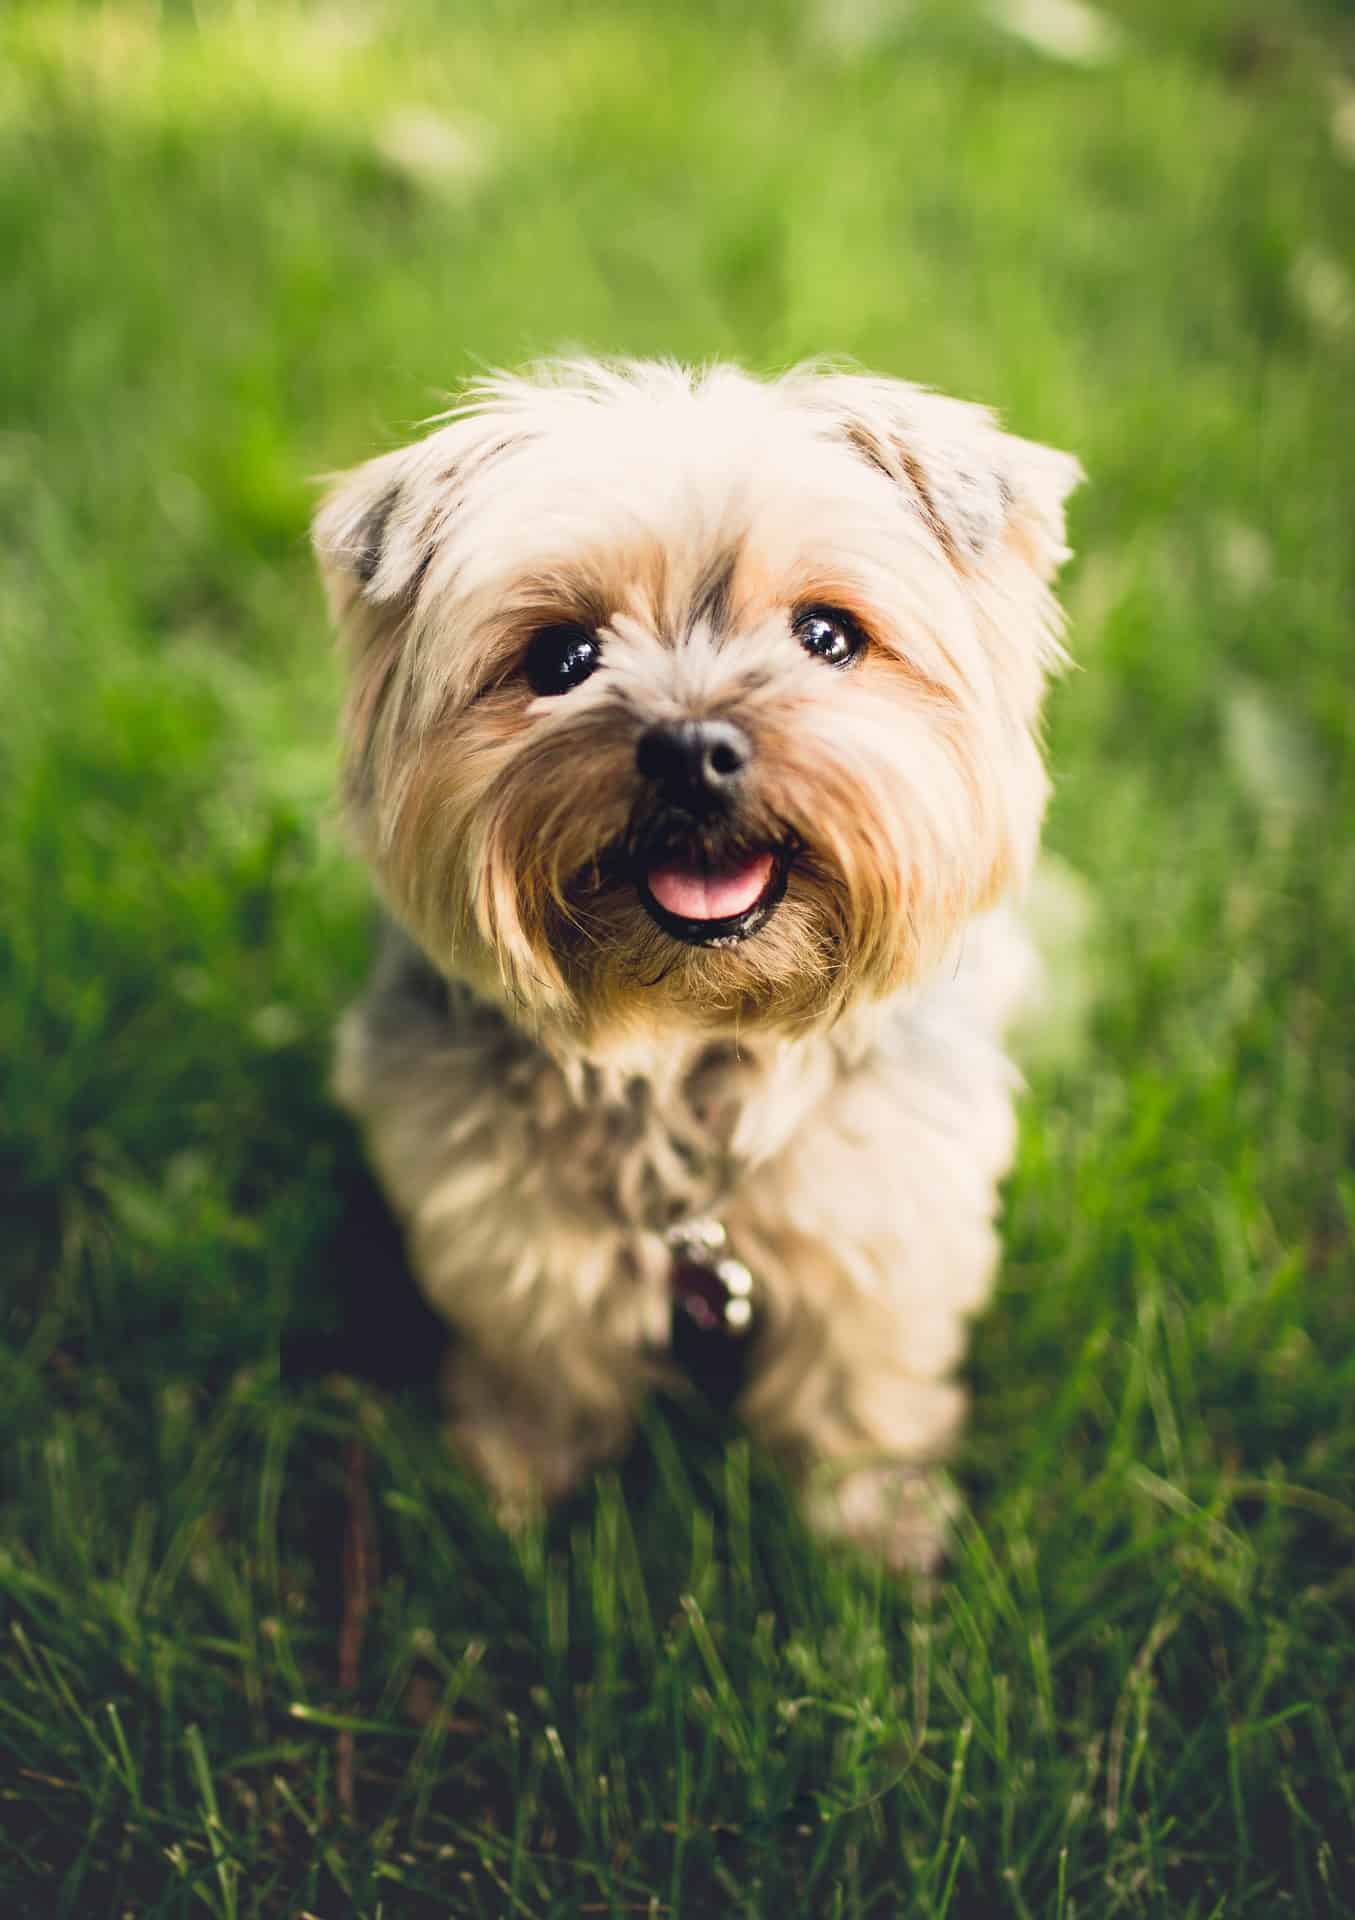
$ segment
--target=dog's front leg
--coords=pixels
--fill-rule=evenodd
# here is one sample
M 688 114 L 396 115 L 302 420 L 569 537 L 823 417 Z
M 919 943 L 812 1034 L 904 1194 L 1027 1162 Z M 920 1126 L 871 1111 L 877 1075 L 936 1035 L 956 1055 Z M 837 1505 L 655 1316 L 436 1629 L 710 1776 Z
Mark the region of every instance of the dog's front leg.
M 737 1410 L 802 1487 L 811 1523 L 826 1536 L 848 1540 L 878 1555 L 896 1570 L 931 1570 L 944 1552 L 948 1500 L 935 1468 L 948 1451 L 965 1408 L 963 1392 L 945 1377 L 919 1370 L 901 1330 L 875 1303 L 856 1301 L 847 1320 L 797 1301 L 767 1326 L 757 1369 Z
M 948 1501 L 938 1467 L 950 1450 L 964 1411 L 964 1395 L 951 1376 L 963 1352 L 967 1319 L 989 1289 L 997 1254 L 989 1191 L 975 1181 L 968 1208 L 915 1209 L 905 1216 L 910 1231 L 898 1230 L 898 1182 L 891 1193 L 881 1168 L 866 1168 L 810 1196 L 810 1171 L 783 1165 L 745 1191 L 745 1207 L 729 1218 L 731 1237 L 756 1277 L 762 1325 L 752 1376 L 737 1411 L 804 1486 L 810 1517 L 825 1534 L 852 1540 L 900 1570 L 932 1568 L 944 1550 Z M 797 1208 L 788 1176 L 798 1177 L 805 1204 Z
M 340 1028 L 335 1093 L 362 1128 L 367 1150 L 401 1227 L 419 1289 L 452 1329 L 453 1343 L 444 1371 L 450 1437 L 457 1451 L 485 1481 L 503 1519 L 517 1522 L 573 1486 L 590 1466 L 622 1449 L 646 1378 L 644 1356 L 667 1331 L 667 1294 L 657 1241 L 650 1257 L 589 1186 L 585 1118 L 566 1099 L 553 1066 L 491 1010 L 463 996 L 449 1006 L 448 990 L 405 937 L 391 930 L 373 984 Z
M 485 1484 L 502 1523 L 515 1529 L 576 1485 L 592 1467 L 624 1450 L 634 1407 L 625 1368 L 616 1366 L 616 1358 L 575 1329 L 567 1362 L 559 1347 L 533 1354 L 489 1354 L 469 1340 L 456 1338 L 444 1370 L 448 1437 L 455 1450 Z
M 650 1293 L 621 1235 L 538 1207 L 500 1215 L 491 1232 L 477 1234 L 468 1217 L 443 1212 L 432 1197 L 409 1222 L 410 1253 L 424 1291 L 452 1326 L 452 1345 L 443 1373 L 449 1437 L 456 1451 L 486 1483 L 502 1521 L 517 1525 L 573 1488 L 591 1467 L 623 1451 L 652 1368 L 645 1355 L 644 1320 Z

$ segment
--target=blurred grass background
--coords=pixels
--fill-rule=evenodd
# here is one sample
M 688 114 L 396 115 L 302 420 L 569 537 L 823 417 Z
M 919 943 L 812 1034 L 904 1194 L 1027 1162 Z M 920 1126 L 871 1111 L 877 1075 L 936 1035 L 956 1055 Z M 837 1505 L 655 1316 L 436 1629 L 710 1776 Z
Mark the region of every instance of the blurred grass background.
M 0 802 L 0 1195 L 2 1199 L 0 1885 L 10 1915 L 480 1915 L 1261 1916 L 1355 1912 L 1355 1279 L 1352 672 L 1355 377 L 1355 19 L 1334 0 L 1148 0 L 1092 9 L 1066 0 L 432 4 L 12 2 L 0 17 Z M 1000 405 L 1015 430 L 1078 450 L 1089 470 L 1066 587 L 1079 670 L 1056 690 L 1049 729 L 1058 782 L 1040 910 L 1056 960 L 1008 1202 L 1006 1279 L 974 1342 L 975 1419 L 955 1471 L 967 1503 L 950 1580 L 907 1597 L 857 1561 L 821 1554 L 738 1431 L 686 1409 L 656 1410 L 635 1458 L 517 1550 L 444 1458 L 427 1395 L 294 1379 L 278 1365 L 283 1330 L 331 1326 L 356 1275 L 379 1346 L 407 1328 L 381 1250 L 352 1223 L 356 1154 L 323 1093 L 329 1027 L 365 968 L 368 896 L 331 819 L 335 675 L 303 534 L 317 474 L 397 442 L 472 371 L 568 345 L 779 364 L 825 350 Z M 381 1572 L 355 1694 L 340 1692 L 337 1647 L 345 1449 L 365 1438 Z M 356 1818 L 339 1801 L 337 1721 L 356 1752 Z

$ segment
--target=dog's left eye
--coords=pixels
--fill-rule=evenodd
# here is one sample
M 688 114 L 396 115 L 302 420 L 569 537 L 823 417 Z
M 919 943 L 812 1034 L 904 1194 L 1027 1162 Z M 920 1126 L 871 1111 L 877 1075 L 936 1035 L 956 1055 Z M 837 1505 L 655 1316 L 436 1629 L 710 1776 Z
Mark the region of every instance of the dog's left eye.
M 534 693 L 541 696 L 559 695 L 568 692 L 588 678 L 600 664 L 602 649 L 597 637 L 579 625 L 562 624 L 539 629 L 532 637 L 528 646 L 525 665 L 527 679 Z
M 800 611 L 794 619 L 793 630 L 807 652 L 833 666 L 845 666 L 860 653 L 865 644 L 865 636 L 851 616 L 837 609 L 825 607 L 811 607 Z

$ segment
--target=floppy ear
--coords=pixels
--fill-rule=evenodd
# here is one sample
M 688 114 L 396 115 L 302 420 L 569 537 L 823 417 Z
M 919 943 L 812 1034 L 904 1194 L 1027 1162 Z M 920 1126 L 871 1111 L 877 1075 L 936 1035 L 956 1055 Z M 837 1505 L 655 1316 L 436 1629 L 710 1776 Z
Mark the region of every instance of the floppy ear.
M 963 572 L 978 569 L 1003 535 L 1009 535 L 1040 578 L 1048 581 L 1066 558 L 1064 502 L 1083 474 L 1075 457 L 1002 432 L 990 410 L 901 382 L 855 375 L 833 375 L 820 382 L 821 395 L 838 414 L 841 433 L 864 458 L 906 490 L 924 523 L 955 566 Z
M 407 698 L 407 635 L 423 581 L 434 555 L 442 516 L 438 489 L 431 495 L 421 481 L 447 471 L 445 462 L 430 460 L 431 439 L 381 456 L 337 478 L 312 522 L 312 540 L 331 613 L 348 662 L 348 693 L 343 720 L 345 796 L 354 817 L 368 817 L 375 802 L 381 773 L 404 721 Z
M 419 718 L 410 705 L 425 602 L 440 586 L 439 561 L 470 482 L 522 437 L 515 424 L 483 405 L 472 404 L 422 440 L 378 457 L 335 479 L 312 524 L 312 540 L 332 615 L 349 662 L 349 692 L 344 725 L 347 747 L 347 792 L 359 808 L 371 801 L 376 774 L 404 727 Z
M 1000 432 L 998 437 L 1010 498 L 1007 519 L 1008 536 L 1022 551 L 1039 578 L 1048 582 L 1071 555 L 1066 540 L 1065 500 L 1086 477 L 1079 461 L 1072 454 Z
M 405 483 L 413 479 L 425 442 L 378 457 L 337 478 L 313 520 L 311 537 L 333 617 L 342 628 L 360 602 L 372 609 L 403 610 L 413 603 L 432 552 L 426 541 L 421 551 L 416 536 L 414 490 Z
M 456 516 L 468 482 L 523 438 L 517 425 L 486 403 L 493 397 L 487 382 L 472 401 L 425 438 L 372 460 L 337 478 L 315 517 L 311 536 L 334 616 L 341 626 L 359 603 L 376 612 L 384 622 L 412 611 L 441 541 Z

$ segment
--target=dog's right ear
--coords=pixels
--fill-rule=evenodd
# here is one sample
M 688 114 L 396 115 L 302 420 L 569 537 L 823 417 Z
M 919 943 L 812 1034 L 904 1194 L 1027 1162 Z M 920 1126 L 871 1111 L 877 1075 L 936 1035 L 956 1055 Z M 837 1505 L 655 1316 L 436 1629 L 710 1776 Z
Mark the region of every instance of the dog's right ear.
M 344 727 L 348 762 L 347 787 L 351 801 L 365 803 L 374 791 L 375 768 L 386 763 L 405 726 L 427 722 L 428 710 L 409 706 L 409 667 L 417 660 L 419 627 L 456 557 L 447 544 L 471 479 L 521 438 L 515 427 L 485 404 L 473 404 L 421 440 L 378 457 L 335 478 L 313 521 L 312 540 L 331 613 L 347 658 L 349 687 Z
M 427 501 L 420 510 L 411 486 L 427 442 L 377 457 L 336 479 L 312 522 L 312 541 L 333 617 L 345 631 L 359 605 L 399 615 L 413 606 L 432 554 L 432 527 L 425 526 L 421 534 L 415 522 L 426 517 Z
M 425 438 L 376 458 L 335 479 L 312 524 L 312 540 L 334 619 L 345 641 L 358 650 L 375 635 L 401 625 L 418 611 L 423 588 L 472 479 L 521 442 L 523 433 L 497 399 L 495 386 L 487 382 L 474 392 L 470 403 Z
M 343 787 L 352 818 L 369 820 L 383 785 L 383 777 L 407 720 L 407 680 L 402 680 L 408 634 L 437 545 L 446 510 L 442 502 L 454 470 L 446 459 L 437 458 L 436 436 L 376 458 L 336 478 L 313 520 L 312 539 L 331 614 L 347 661 L 348 691 L 342 730 L 345 745 Z

